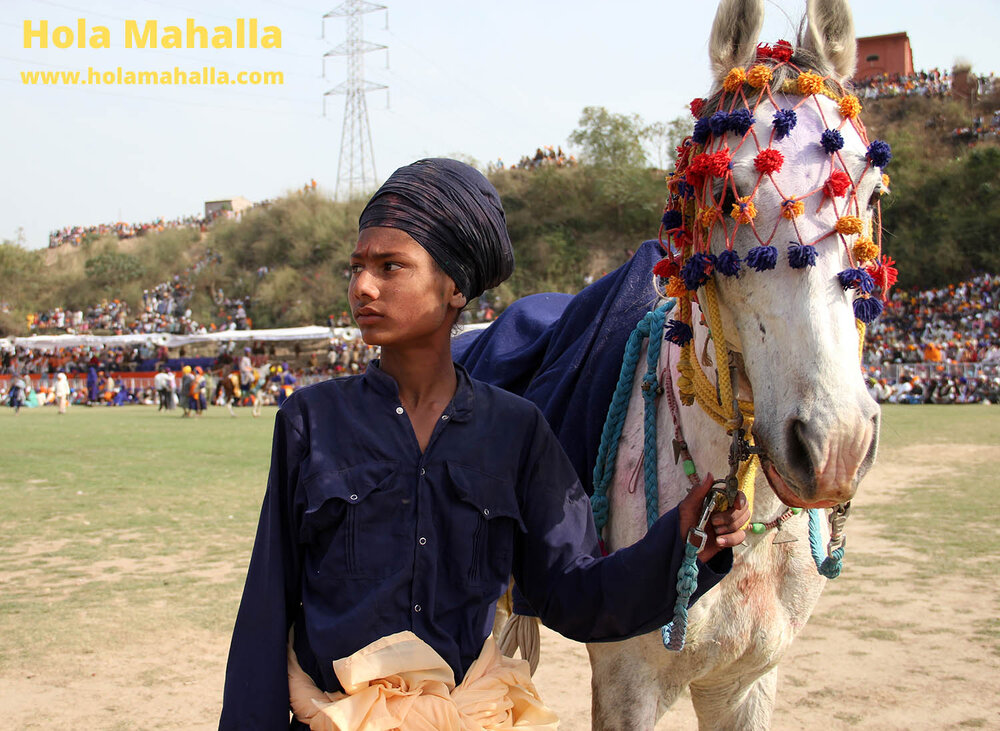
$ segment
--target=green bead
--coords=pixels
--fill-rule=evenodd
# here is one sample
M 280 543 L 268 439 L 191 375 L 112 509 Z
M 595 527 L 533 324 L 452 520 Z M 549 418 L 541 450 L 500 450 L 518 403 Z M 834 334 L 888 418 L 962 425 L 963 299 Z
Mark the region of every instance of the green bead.
M 802 512 L 802 508 L 798 508 L 795 507 L 791 508 L 793 515 L 797 515 L 801 513 Z
M 686 475 L 689 476 L 694 475 L 696 471 L 696 468 L 692 460 L 684 460 L 683 465 L 684 470 Z
M 759 523 L 751 523 L 750 526 L 751 532 L 755 534 L 760 534 L 765 532 L 766 528 L 765 524 Z

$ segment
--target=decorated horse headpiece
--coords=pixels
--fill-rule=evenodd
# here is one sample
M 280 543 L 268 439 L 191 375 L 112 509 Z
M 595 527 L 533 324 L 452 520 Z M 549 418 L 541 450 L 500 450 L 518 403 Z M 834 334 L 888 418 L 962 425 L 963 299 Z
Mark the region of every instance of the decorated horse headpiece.
M 731 68 L 716 98 L 692 100 L 691 111 L 697 120 L 692 135 L 679 147 L 676 168 L 667 178 L 669 197 L 658 236 L 667 255 L 654 268 L 664 295 L 678 298 L 680 319 L 670 320 L 665 338 L 683 346 L 691 340 L 690 303 L 715 272 L 727 277 L 737 277 L 745 266 L 761 273 L 775 268 L 780 255 L 774 240 L 783 221 L 791 222 L 796 237 L 786 246 L 789 267 L 800 269 L 815 265 L 817 244 L 830 237 L 837 237 L 847 252 L 851 266 L 836 275 L 842 288 L 856 290 L 853 308 L 858 324 L 871 322 L 881 313 L 890 287 L 897 278 L 892 259 L 881 254 L 881 208 L 876 200 L 874 217 L 865 219 L 856 191 L 861 180 L 872 167 L 883 171 L 891 158 L 890 146 L 882 140 L 869 141 L 860 117 L 861 102 L 831 78 L 798 67 L 792 62 L 793 48 L 786 40 L 773 45 L 758 44 L 755 65 Z M 793 132 L 801 106 L 814 103 L 826 128 L 817 142 L 829 157 L 829 175 L 823 185 L 811 191 L 783 190 L 775 178 L 785 162 L 779 143 Z M 807 203 L 820 209 L 830 204 L 837 218 L 831 230 L 806 242 L 795 220 L 805 212 Z M 753 164 L 758 177 L 751 192 L 741 197 L 733 177 L 733 155 L 745 144 L 757 148 Z M 764 184 L 774 185 L 782 209 L 771 232 L 758 230 L 756 195 Z M 854 180 L 843 158 L 844 134 L 852 128 L 867 148 L 865 169 Z M 793 107 L 781 108 L 771 88 L 776 71 L 783 67 L 797 74 L 775 90 L 782 94 L 801 97 Z M 755 129 L 759 106 L 769 99 L 775 110 L 769 135 L 763 138 Z M 758 242 L 742 260 L 733 246 L 737 231 L 748 226 Z M 838 103 L 840 120 L 829 120 L 816 96 L 823 95 Z M 709 248 L 716 226 L 724 231 L 727 247 L 716 256 Z M 734 151 L 725 144 L 729 132 L 741 136 Z M 888 192 L 889 178 L 883 172 L 881 193 Z M 722 181 L 721 193 L 716 200 L 716 181 Z M 726 226 L 727 215 L 736 225 Z M 858 236 L 851 246 L 848 236 Z

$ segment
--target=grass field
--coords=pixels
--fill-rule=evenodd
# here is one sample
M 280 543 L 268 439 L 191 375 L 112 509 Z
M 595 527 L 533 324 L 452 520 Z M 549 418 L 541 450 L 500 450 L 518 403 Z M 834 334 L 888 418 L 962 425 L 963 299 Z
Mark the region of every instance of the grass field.
M 157 686 L 198 677 L 192 669 L 166 667 L 145 656 L 158 645 L 205 642 L 220 671 L 239 598 L 267 473 L 274 408 L 254 420 L 245 408 L 233 419 L 224 408 L 212 408 L 202 419 L 185 419 L 147 407 L 97 408 L 74 407 L 65 417 L 48 408 L 0 412 L 0 662 L 0 695 L 35 677 L 48 681 L 93 673 L 104 653 L 135 646 L 136 667 L 122 669 L 150 690 L 151 712 L 159 718 Z M 934 582 L 944 571 L 976 582 L 996 580 L 1000 530 L 993 516 L 1000 514 L 1000 409 L 981 406 L 891 406 L 884 409 L 881 458 L 900 462 L 905 486 L 864 506 L 880 536 L 911 551 L 908 563 L 914 581 Z M 983 650 L 1000 657 L 1000 625 L 994 620 L 977 627 Z M 182 728 L 184 724 L 125 724 L 119 728 L 159 727 Z M 859 569 L 879 558 L 851 553 Z

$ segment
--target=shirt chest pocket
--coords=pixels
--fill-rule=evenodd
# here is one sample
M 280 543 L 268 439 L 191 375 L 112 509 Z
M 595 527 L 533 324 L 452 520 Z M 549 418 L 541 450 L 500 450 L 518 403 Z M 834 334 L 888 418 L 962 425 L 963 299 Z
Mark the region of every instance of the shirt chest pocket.
M 301 521 L 301 536 L 308 562 L 307 570 L 338 577 L 385 577 L 403 568 L 404 545 L 408 527 L 412 534 L 414 501 L 397 476 L 395 462 L 378 462 L 360 465 L 343 470 L 317 472 L 304 479 L 305 508 Z
M 457 540 L 452 556 L 468 556 L 468 562 L 460 561 L 459 565 L 469 583 L 480 586 L 502 584 L 505 588 L 511 573 L 515 532 L 525 530 L 512 482 L 463 465 L 449 462 L 447 468 L 450 484 L 459 502 L 459 509 L 455 512 L 453 532 Z

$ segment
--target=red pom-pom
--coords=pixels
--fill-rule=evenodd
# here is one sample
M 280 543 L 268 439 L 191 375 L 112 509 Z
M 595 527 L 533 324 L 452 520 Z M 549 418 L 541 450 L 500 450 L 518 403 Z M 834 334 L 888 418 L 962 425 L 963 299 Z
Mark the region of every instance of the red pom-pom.
M 711 156 L 707 153 L 699 153 L 691 159 L 686 171 L 687 182 L 695 188 L 700 188 L 709 170 Z
M 842 171 L 835 170 L 825 184 L 823 188 L 825 195 L 831 198 L 844 196 L 852 184 L 850 177 Z
M 881 299 L 887 300 L 888 291 L 897 280 L 898 272 L 893 266 L 895 263 L 893 259 L 887 255 L 883 255 L 880 263 L 868 266 L 867 271 L 876 285 L 881 289 Z
M 663 258 L 654 265 L 653 272 L 656 275 L 662 278 L 667 279 L 672 276 L 677 276 L 680 272 L 680 267 L 678 263 L 668 258 Z
M 708 156 L 708 172 L 715 177 L 723 177 L 727 174 L 732 159 L 729 147 L 725 147 Z
M 699 118 L 702 110 L 706 101 L 702 98 L 694 98 L 690 103 L 689 107 L 692 114 L 695 118 Z
M 765 43 L 758 43 L 756 50 L 756 56 L 757 60 L 761 60 L 765 59 L 772 58 L 772 50 L 771 46 Z
M 786 62 L 790 60 L 793 54 L 793 46 L 787 41 L 783 40 L 779 40 L 775 45 L 771 47 L 771 58 L 772 58 L 779 62 Z
M 768 148 L 761 151 L 754 160 L 754 165 L 759 172 L 766 175 L 778 172 L 781 168 L 784 161 L 784 156 L 777 150 L 772 148 Z

